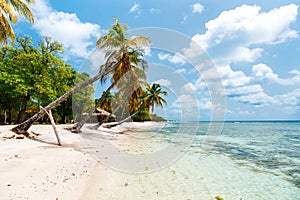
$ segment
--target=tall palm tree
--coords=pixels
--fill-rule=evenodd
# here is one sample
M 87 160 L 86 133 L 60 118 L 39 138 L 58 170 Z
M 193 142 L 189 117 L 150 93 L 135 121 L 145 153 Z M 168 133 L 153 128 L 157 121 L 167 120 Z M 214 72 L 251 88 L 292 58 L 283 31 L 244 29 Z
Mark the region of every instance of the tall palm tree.
M 111 85 L 105 92 L 99 100 L 96 106 L 96 108 L 103 102 L 106 95 L 115 87 L 123 93 L 131 93 L 132 91 L 125 91 L 135 88 L 133 93 L 130 98 L 131 99 L 135 97 L 134 93 L 137 93 L 141 84 L 140 80 L 146 80 L 146 75 L 144 71 L 148 66 L 147 62 L 143 58 L 143 47 L 148 47 L 151 43 L 149 38 L 143 36 L 139 36 L 129 39 L 127 33 L 128 33 L 128 29 L 127 25 L 121 24 L 119 22 L 116 18 L 114 18 L 115 22 L 109 30 L 108 30 L 106 35 L 100 37 L 95 45 L 104 53 L 108 64 L 100 68 L 100 72 L 105 71 L 112 66 L 116 66 L 112 72 L 106 76 L 100 79 L 102 83 L 106 81 L 109 76 L 111 76 Z M 84 124 L 86 120 L 92 115 L 92 110 L 86 118 L 79 122 L 73 127 L 74 131 L 79 132 L 81 128 Z
M 162 107 L 163 107 L 163 103 L 166 104 L 167 104 L 166 100 L 162 97 L 159 95 L 163 95 L 167 96 L 167 92 L 162 90 L 161 86 L 158 84 L 155 83 L 151 85 L 153 86 L 148 85 L 148 84 L 146 85 L 147 95 L 145 102 L 147 103 L 144 103 L 152 108 L 152 112 L 154 112 L 154 105 L 156 105 Z
M 128 72 L 132 72 L 132 76 L 130 78 L 145 78 L 146 76 L 143 70 L 148 67 L 147 62 L 143 58 L 143 52 L 142 48 L 145 47 L 150 46 L 151 43 L 149 38 L 143 36 L 139 36 L 129 39 L 127 33 L 128 29 L 127 25 L 121 24 L 119 22 L 115 17 L 114 19 L 116 23 L 109 29 L 106 35 L 99 38 L 96 44 L 96 46 L 104 52 L 108 61 L 113 65 L 117 63 L 117 66 L 112 73 L 112 84 L 116 85 L 121 78 Z M 105 67 L 100 69 L 106 71 Z M 105 76 L 101 81 L 105 81 Z M 106 66 L 107 67 L 111 66 Z
M 15 39 L 15 35 L 11 25 L 12 22 L 15 25 L 17 23 L 18 19 L 17 15 L 21 15 L 21 16 L 25 17 L 25 19 L 31 23 L 35 22 L 34 21 L 34 17 L 33 14 L 30 9 L 29 10 L 28 4 L 34 3 L 34 0 L 0 0 L 0 44 L 7 44 L 9 39 L 13 42 Z

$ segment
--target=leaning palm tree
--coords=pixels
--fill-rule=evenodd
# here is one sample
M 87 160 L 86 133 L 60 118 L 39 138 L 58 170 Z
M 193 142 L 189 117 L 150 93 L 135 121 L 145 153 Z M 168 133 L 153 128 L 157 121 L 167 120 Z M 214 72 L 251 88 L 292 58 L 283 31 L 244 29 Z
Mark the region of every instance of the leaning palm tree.
M 0 0 L 0 44 L 7 44 L 9 39 L 13 42 L 15 39 L 15 35 L 11 25 L 11 23 L 15 25 L 17 23 L 18 19 L 17 15 L 21 15 L 21 16 L 25 17 L 25 19 L 31 23 L 35 22 L 34 21 L 34 17 L 33 14 L 29 8 L 28 5 L 34 2 L 34 0 Z
M 117 89 L 121 89 L 125 87 L 129 88 L 126 82 L 131 81 L 131 88 L 137 88 L 138 85 L 141 85 L 140 80 L 146 78 L 146 75 L 144 71 L 148 66 L 146 61 L 143 58 L 143 48 L 150 46 L 151 43 L 149 38 L 142 36 L 138 36 L 128 40 L 128 29 L 127 25 L 121 24 L 119 22 L 115 17 L 115 24 L 108 30 L 106 35 L 100 37 L 96 44 L 99 49 L 104 52 L 107 60 L 107 64 L 100 68 L 100 73 L 107 70 L 107 68 L 111 68 L 111 66 L 115 66 L 114 70 L 108 75 L 101 78 L 101 82 L 104 83 L 111 74 L 111 85 L 105 92 L 99 100 L 95 107 L 96 108 L 105 100 L 104 98 L 115 86 Z M 92 114 L 92 109 L 87 116 L 73 127 L 73 132 L 80 132 L 81 128 Z M 101 124 L 102 122 L 98 123 Z

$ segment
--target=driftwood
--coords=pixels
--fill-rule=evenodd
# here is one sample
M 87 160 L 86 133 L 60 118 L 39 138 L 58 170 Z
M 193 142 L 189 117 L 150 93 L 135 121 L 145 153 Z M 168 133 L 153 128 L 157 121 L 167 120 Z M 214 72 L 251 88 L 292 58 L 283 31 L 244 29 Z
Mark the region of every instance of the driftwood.
M 54 131 L 55 135 L 57 139 L 58 145 L 61 146 L 61 142 L 59 137 L 57 129 L 53 118 L 51 110 L 47 111 L 46 109 L 41 106 L 39 107 L 48 115 Z

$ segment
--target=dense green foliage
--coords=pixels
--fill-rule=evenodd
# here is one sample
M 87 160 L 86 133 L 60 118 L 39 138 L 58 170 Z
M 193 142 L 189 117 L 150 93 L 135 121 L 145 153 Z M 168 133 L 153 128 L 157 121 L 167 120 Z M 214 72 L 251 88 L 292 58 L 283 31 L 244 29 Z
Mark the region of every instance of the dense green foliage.
M 49 38 L 45 38 L 36 45 L 34 45 L 31 38 L 27 37 L 17 37 L 15 44 L 12 46 L 2 47 L 0 50 L 0 90 L 1 94 L 0 103 L 0 122 L 12 123 L 21 122 L 39 110 L 39 106 L 45 106 L 69 90 L 73 85 L 78 73 L 73 70 L 70 65 L 65 63 L 59 56 L 63 53 L 63 49 L 60 43 L 53 41 Z M 68 118 L 72 120 L 72 117 L 66 115 L 72 115 L 72 104 L 71 100 L 68 100 L 55 109 L 54 115 L 57 121 L 65 122 Z
M 162 107 L 166 102 L 162 95 L 166 96 L 167 94 L 158 83 L 150 86 L 146 83 L 146 74 L 144 70 L 149 66 L 144 58 L 144 53 L 143 48 L 150 45 L 150 40 L 143 36 L 138 36 L 127 40 L 127 26 L 119 24 L 116 18 L 115 23 L 108 32 L 97 41 L 97 47 L 106 54 L 106 61 L 100 68 L 99 74 L 104 74 L 99 77 L 103 83 L 108 79 L 112 80 L 110 85 L 99 100 L 93 100 L 91 95 L 95 92 L 92 83 L 98 79 L 90 78 L 88 74 L 81 74 L 73 70 L 69 64 L 65 63 L 61 57 L 63 49 L 61 44 L 46 37 L 35 45 L 29 37 L 18 37 L 13 45 L 0 48 L 0 90 L 1 94 L 0 103 L 0 123 L 19 123 L 27 119 L 23 124 L 28 128 L 31 124 L 37 120 L 41 122 L 48 120 L 39 112 L 41 106 L 45 107 L 51 104 L 54 117 L 57 122 L 65 123 L 71 121 L 79 122 L 84 125 L 86 117 L 82 117 L 84 112 L 87 117 L 92 109 L 94 111 L 96 106 L 113 114 L 116 121 L 126 120 L 129 115 L 135 121 L 145 121 L 153 119 L 162 120 L 156 116 L 151 114 L 150 109 L 153 113 L 155 105 Z M 89 83 L 83 88 L 81 83 Z M 75 93 L 71 92 L 72 91 L 78 88 Z M 73 88 L 73 84 L 78 86 Z M 73 98 L 69 96 L 73 94 Z
M 91 95 L 92 94 L 95 92 L 94 87 L 91 85 L 81 90 L 73 95 L 72 104 L 74 119 L 75 122 L 80 121 L 84 112 L 87 112 L 95 107 L 94 101 Z M 76 85 L 78 85 L 84 82 L 89 79 L 90 79 L 89 75 L 85 73 L 81 74 L 78 74 L 76 78 Z

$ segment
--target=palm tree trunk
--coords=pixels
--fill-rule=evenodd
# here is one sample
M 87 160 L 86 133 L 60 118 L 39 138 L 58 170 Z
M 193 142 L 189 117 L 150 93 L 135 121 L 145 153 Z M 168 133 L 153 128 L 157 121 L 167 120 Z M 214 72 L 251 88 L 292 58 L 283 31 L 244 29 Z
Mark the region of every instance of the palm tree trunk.
M 125 122 L 132 118 L 134 116 L 141 112 L 145 107 L 144 103 L 142 103 L 142 104 L 137 111 L 132 114 L 126 118 L 118 122 L 111 124 L 109 124 L 103 127 L 108 128 L 114 127 L 120 125 Z
M 110 115 L 108 116 L 103 120 L 99 122 L 98 123 L 98 124 L 94 126 L 94 129 L 98 129 L 102 124 L 108 121 L 108 120 L 114 113 L 115 112 L 121 107 L 121 105 L 125 104 L 128 99 L 129 98 L 131 94 L 128 93 L 125 97 L 119 104 L 115 109 L 115 111 L 110 113 Z M 132 116 L 128 116 L 131 117 L 135 115 L 133 115 Z M 126 118 L 128 121 L 128 117 Z
M 45 107 L 46 110 L 50 110 L 68 98 L 68 97 L 84 88 L 85 87 L 93 83 L 104 76 L 111 72 L 115 67 L 115 66 L 110 69 L 99 74 L 90 79 L 78 86 L 69 91 Z M 27 131 L 35 121 L 39 120 L 45 113 L 43 110 L 40 110 L 40 111 L 27 120 L 18 125 L 11 130 L 18 134 L 23 134 L 27 132 Z
M 103 127 L 108 128 L 114 127 L 120 125 L 125 122 L 127 121 L 137 114 L 141 112 L 142 109 L 140 109 L 138 110 L 131 115 L 124 119 L 115 123 L 105 125 L 105 126 Z
M 86 116 L 82 117 L 80 121 L 72 127 L 72 132 L 75 132 L 80 133 L 80 131 L 83 126 L 92 115 L 100 104 L 102 103 L 107 95 L 110 91 L 115 85 L 113 82 L 110 86 L 101 97 L 98 101 L 94 109 L 95 110 L 90 110 Z

